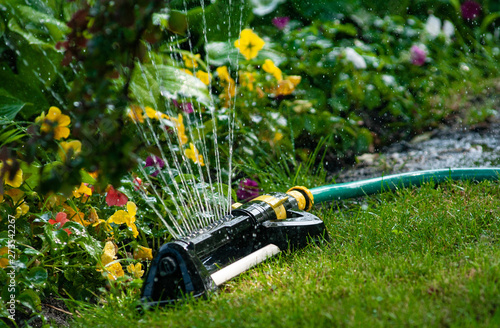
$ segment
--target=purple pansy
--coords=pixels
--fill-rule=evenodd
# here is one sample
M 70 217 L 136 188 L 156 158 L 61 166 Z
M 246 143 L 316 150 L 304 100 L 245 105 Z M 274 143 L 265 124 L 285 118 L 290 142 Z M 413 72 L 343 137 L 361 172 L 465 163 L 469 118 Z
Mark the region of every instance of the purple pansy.
M 157 170 L 151 174 L 151 176 L 156 177 L 159 173 L 159 168 L 160 169 L 164 167 L 165 165 L 164 161 L 159 157 L 157 156 L 148 156 L 146 159 L 146 163 L 145 167 L 149 167 L 153 166 L 157 168 L 158 168 L 158 170 Z
M 280 30 L 283 30 L 288 24 L 290 20 L 290 18 L 288 17 L 276 17 L 272 19 L 272 21 L 273 25 Z
M 473 20 L 479 17 L 480 14 L 482 9 L 480 4 L 475 1 L 470 0 L 466 0 L 461 6 L 462 17 L 465 19 L 469 20 Z
M 236 192 L 238 200 L 245 200 L 252 199 L 258 196 L 259 194 L 258 184 L 256 181 L 247 178 L 240 181 L 239 186 Z

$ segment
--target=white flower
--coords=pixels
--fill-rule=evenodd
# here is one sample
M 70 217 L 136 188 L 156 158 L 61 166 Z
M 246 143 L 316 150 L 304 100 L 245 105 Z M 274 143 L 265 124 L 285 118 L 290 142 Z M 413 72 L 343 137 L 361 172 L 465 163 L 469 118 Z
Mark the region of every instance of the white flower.
M 287 0 L 251 0 L 251 2 L 253 6 L 253 13 L 257 15 L 262 16 L 270 13 L 280 4 L 285 2 Z
M 382 79 L 385 84 L 389 86 L 396 85 L 396 81 L 394 76 L 390 75 L 388 75 L 384 74 L 383 76 L 382 74 Z
M 435 16 L 431 14 L 428 18 L 425 28 L 429 35 L 433 38 L 437 37 L 440 34 L 441 30 L 441 20 Z
M 447 38 L 451 38 L 454 34 L 454 26 L 449 20 L 445 20 L 443 24 L 443 26 L 442 30 L 444 34 Z
M 367 65 L 363 57 L 354 50 L 353 48 L 348 47 L 343 51 L 345 51 L 346 59 L 351 62 L 354 66 L 355 68 L 360 69 L 366 69 Z

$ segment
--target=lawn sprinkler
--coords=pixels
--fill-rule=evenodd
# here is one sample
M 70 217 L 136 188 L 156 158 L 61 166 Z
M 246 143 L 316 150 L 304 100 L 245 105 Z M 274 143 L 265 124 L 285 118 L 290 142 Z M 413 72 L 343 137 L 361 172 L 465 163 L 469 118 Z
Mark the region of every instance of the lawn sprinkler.
M 223 283 L 285 249 L 298 249 L 304 247 L 310 242 L 328 238 L 324 223 L 317 217 L 307 212 L 313 205 L 313 196 L 306 187 L 295 187 L 284 193 L 272 193 L 258 197 L 245 204 L 234 204 L 231 213 L 215 223 L 183 238 L 164 244 L 159 250 L 152 262 L 142 290 L 142 300 L 144 305 L 171 304 L 188 296 L 200 297 L 215 289 Z
M 309 243 L 329 239 L 323 220 L 307 212 L 312 209 L 313 205 L 413 186 L 417 187 L 426 182 L 433 181 L 437 183 L 447 180 L 499 180 L 500 168 L 460 168 L 411 172 L 353 182 L 335 184 L 309 189 L 301 186 L 293 187 L 285 193 L 272 193 L 260 196 L 245 204 L 235 204 L 230 214 L 217 222 L 185 237 L 165 244 L 159 249 L 151 264 L 143 285 L 141 300 L 144 307 L 172 304 L 189 297 L 198 297 L 205 296 L 225 282 L 283 250 L 289 249 L 294 250 L 304 247 Z

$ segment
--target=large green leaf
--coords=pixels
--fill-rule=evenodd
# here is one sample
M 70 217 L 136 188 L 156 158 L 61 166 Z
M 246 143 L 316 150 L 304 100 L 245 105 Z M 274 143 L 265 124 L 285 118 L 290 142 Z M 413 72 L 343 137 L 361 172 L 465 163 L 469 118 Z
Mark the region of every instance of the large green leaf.
M 0 117 L 10 120 L 13 120 L 17 114 L 21 111 L 23 107 L 27 105 L 27 103 L 16 98 L 4 95 L 2 95 L 2 89 L 0 89 Z
M 193 98 L 201 104 L 210 105 L 211 100 L 207 86 L 197 78 L 176 67 L 161 65 L 138 65 L 134 73 L 131 84 L 131 91 L 133 95 L 138 102 L 159 110 L 164 110 L 162 96 L 166 97 L 179 95 L 190 98 Z
M 248 0 L 237 1 L 225 0 L 218 0 L 203 8 L 199 7 L 189 10 L 188 15 L 188 25 L 191 33 L 199 37 L 202 42 L 206 36 L 208 41 L 226 41 L 238 36 L 241 29 L 247 26 L 253 15 Z
M 36 44 L 42 46 L 51 47 L 58 41 L 62 40 L 66 34 L 70 31 L 69 27 L 64 23 L 49 15 L 45 14 L 27 6 L 16 6 L 15 8 L 14 17 L 11 18 L 8 23 L 8 28 L 12 31 L 17 33 L 22 36 L 31 44 Z
M 44 108 L 48 108 L 48 103 L 40 88 L 32 84 L 33 81 L 27 81 L 22 77 L 13 73 L 9 67 L 3 63 L 0 63 L 0 81 L 2 81 L 2 90 L 1 94 L 7 96 L 23 101 L 26 105 L 20 110 L 19 114 L 24 118 L 28 118 L 33 115 L 39 113 Z M 28 106 L 28 104 L 33 104 L 36 106 Z

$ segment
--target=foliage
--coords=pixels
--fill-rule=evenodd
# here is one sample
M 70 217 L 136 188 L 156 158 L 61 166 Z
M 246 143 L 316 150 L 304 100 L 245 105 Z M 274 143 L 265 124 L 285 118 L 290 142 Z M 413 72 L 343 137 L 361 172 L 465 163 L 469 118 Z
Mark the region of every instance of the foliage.
M 97 300 L 107 286 L 116 297 L 124 289 L 135 298 L 141 286 L 140 276 L 153 251 L 166 241 L 189 232 L 184 220 L 189 217 L 194 228 L 207 222 L 206 213 L 223 212 L 236 198 L 237 179 L 249 177 L 258 181 L 260 189 L 286 189 L 289 184 L 318 184 L 325 181 L 326 169 L 342 165 L 361 153 L 373 151 L 388 143 L 436 126 L 453 112 L 444 102 L 450 90 L 466 88 L 499 73 L 498 14 L 495 3 L 484 1 L 481 13 L 465 19 L 459 1 L 411 1 L 406 11 L 405 2 L 382 2 L 309 1 L 270 2 L 217 0 L 201 7 L 197 1 L 172 1 L 167 8 L 162 1 L 32 1 L 9 0 L 0 4 L 0 81 L 0 113 L 0 266 L 1 296 L 7 300 L 8 265 L 16 270 L 16 301 L 28 315 L 39 312 L 42 300 L 52 293 L 77 300 Z M 474 123 L 494 113 L 487 109 L 467 119 Z M 15 225 L 15 248 L 10 247 L 9 225 Z M 279 167 L 266 168 L 270 162 L 279 162 Z M 15 260 L 7 261 L 10 251 Z M 240 180 L 240 188 L 249 180 Z

